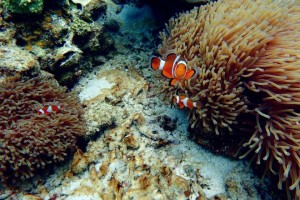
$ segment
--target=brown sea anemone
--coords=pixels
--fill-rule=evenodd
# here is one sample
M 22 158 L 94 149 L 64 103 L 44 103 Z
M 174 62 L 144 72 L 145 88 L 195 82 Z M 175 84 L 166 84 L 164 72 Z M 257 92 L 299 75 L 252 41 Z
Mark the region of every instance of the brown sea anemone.
M 69 150 L 75 148 L 77 136 L 85 134 L 85 124 L 82 117 L 82 108 L 77 99 L 75 93 L 66 93 L 66 88 L 61 87 L 51 79 L 43 79 L 38 77 L 25 81 L 19 81 L 13 80 L 10 82 L 1 83 L 0 92 L 0 177 L 1 181 L 9 181 L 20 178 L 25 179 L 33 176 L 39 170 L 50 164 L 64 160 Z M 48 115 L 39 115 L 38 112 L 44 106 L 59 105 L 64 107 L 56 113 L 52 113 Z
M 296 197 L 300 197 L 300 97 L 300 42 L 299 38 L 300 32 L 300 1 L 244 0 L 240 1 L 222 0 L 181 14 L 170 20 L 165 32 L 161 33 L 162 43 L 158 51 L 162 56 L 169 52 L 173 52 L 184 57 L 189 69 L 197 69 L 199 74 L 196 78 L 185 81 L 181 84 L 177 84 L 173 87 L 168 85 L 168 81 L 162 84 L 169 100 L 176 94 L 184 94 L 195 101 L 199 101 L 203 106 L 199 109 L 193 109 L 189 111 L 189 115 L 191 127 L 197 129 L 199 135 L 210 134 L 243 134 L 250 140 L 243 145 L 250 149 L 240 157 L 242 158 L 250 154 L 256 158 L 256 163 L 260 164 L 264 160 L 270 172 L 279 175 L 279 189 L 285 180 L 290 189 L 295 191 Z M 246 128 L 251 132 L 251 136 L 242 132 L 240 128 Z M 244 123 L 252 124 L 254 126 L 242 127 Z

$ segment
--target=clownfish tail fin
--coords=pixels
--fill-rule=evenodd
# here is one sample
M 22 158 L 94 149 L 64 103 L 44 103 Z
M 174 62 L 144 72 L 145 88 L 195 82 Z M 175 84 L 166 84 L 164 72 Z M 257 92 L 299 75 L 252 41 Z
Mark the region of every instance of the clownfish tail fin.
M 178 80 L 178 79 L 173 78 L 173 80 L 172 78 L 169 84 L 170 86 L 174 86 Z
M 194 105 L 194 107 L 199 108 L 203 107 L 202 106 L 202 103 L 198 101 L 193 103 Z

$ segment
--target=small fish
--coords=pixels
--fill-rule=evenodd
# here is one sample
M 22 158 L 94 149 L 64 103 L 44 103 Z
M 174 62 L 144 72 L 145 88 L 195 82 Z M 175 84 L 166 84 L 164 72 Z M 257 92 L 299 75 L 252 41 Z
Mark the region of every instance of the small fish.
M 151 68 L 155 70 L 161 70 L 163 76 L 169 79 L 171 79 L 170 84 L 172 86 L 174 86 L 177 81 L 180 81 L 189 79 L 195 76 L 196 76 L 197 72 L 195 69 L 188 70 L 187 68 L 187 64 L 183 57 L 174 53 L 169 53 L 166 58 L 166 61 L 161 58 L 156 56 L 151 56 L 150 59 L 151 64 Z
M 40 109 L 39 108 L 38 114 L 41 115 L 50 115 L 50 113 L 55 112 L 55 113 L 62 109 L 64 107 L 59 105 L 58 106 L 56 105 L 52 105 L 50 106 L 46 106 Z
M 191 109 L 194 108 L 199 108 L 203 105 L 199 102 L 195 102 L 186 96 L 184 95 L 177 96 L 179 95 L 174 95 L 173 102 L 177 104 L 178 104 L 179 108 L 182 109 L 185 107 L 187 107 Z

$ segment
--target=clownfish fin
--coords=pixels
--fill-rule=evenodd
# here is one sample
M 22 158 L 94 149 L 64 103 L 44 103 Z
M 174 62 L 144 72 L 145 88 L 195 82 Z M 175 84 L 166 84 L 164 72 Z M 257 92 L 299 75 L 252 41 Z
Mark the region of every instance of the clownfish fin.
M 193 102 L 193 106 L 197 108 L 201 108 L 202 107 L 202 103 L 198 101 L 197 102 Z
M 189 79 L 196 76 L 198 74 L 197 71 L 198 70 L 192 69 L 188 71 L 187 72 L 185 78 L 185 79 Z
M 203 107 L 203 103 L 201 102 L 197 102 L 197 108 L 202 108 Z
M 175 85 L 178 80 L 178 79 L 173 78 L 170 82 L 170 85 L 173 86 Z
M 155 56 L 151 56 L 150 59 L 150 65 L 153 70 L 159 70 L 161 65 L 161 61 L 162 61 L 160 57 Z
M 163 58 L 165 58 L 169 55 L 171 54 L 175 54 L 176 56 L 176 52 L 173 48 L 172 50 L 168 50 L 164 53 L 162 55 Z

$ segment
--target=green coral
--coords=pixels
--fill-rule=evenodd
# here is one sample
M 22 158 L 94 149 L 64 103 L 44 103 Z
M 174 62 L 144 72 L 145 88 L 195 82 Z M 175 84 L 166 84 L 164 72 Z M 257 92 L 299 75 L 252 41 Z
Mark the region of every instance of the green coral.
M 6 9 L 13 13 L 18 14 L 30 14 L 41 13 L 43 9 L 44 4 L 44 0 L 3 0 L 3 4 Z

